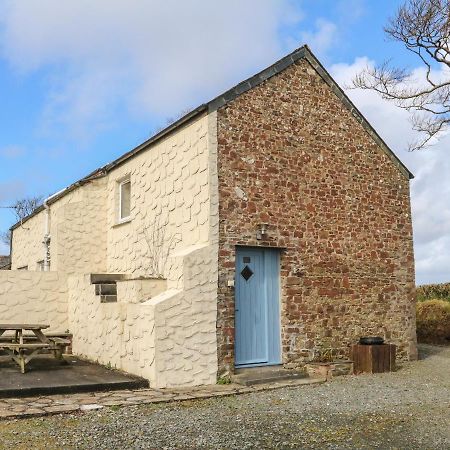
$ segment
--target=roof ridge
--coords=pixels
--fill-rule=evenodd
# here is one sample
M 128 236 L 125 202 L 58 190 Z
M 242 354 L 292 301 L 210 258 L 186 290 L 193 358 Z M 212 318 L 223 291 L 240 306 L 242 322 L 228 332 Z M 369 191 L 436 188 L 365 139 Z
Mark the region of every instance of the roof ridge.
M 209 113 L 217 110 L 244 93 L 283 71 L 301 59 L 306 59 L 339 98 L 404 175 L 411 179 L 414 176 L 387 144 L 353 103 L 338 84 L 331 76 L 306 44 L 305 44 L 254 75 L 241 82 L 209 101 L 200 105 L 139 145 L 111 162 L 93 171 L 85 177 L 70 185 L 52 197 L 48 203 L 52 204 L 76 188 L 94 179 L 104 176 L 109 172 L 126 161 L 182 126 L 188 123 L 199 115 L 205 112 Z M 42 205 L 21 221 L 13 225 L 12 230 L 42 210 Z

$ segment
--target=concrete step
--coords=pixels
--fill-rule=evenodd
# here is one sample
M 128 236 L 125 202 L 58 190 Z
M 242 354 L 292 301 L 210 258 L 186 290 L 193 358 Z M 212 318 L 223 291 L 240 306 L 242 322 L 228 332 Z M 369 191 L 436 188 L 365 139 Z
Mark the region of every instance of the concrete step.
M 235 374 L 231 376 L 231 380 L 235 383 L 247 386 L 270 383 L 274 383 L 278 381 L 294 380 L 298 379 L 309 378 L 308 374 L 304 371 L 298 370 L 285 369 L 281 366 L 269 366 L 265 367 L 257 367 L 238 369 L 235 370 Z
M 100 302 L 103 303 L 112 303 L 117 302 L 117 295 L 101 295 L 100 298 Z

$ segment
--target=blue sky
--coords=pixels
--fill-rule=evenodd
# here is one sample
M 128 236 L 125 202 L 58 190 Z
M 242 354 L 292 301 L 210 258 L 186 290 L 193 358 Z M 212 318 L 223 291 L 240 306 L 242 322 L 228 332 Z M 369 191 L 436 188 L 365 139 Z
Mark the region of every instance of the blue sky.
M 398 64 L 405 64 L 414 69 L 420 66 L 399 45 L 386 40 L 382 28 L 400 3 L 392 0 L 303 0 L 229 0 L 225 1 L 193 0 L 182 2 L 175 0 L 98 0 L 94 1 L 26 0 L 19 1 L 0 0 L 0 205 L 8 205 L 18 198 L 30 195 L 50 195 L 144 141 L 171 118 L 211 98 L 306 42 L 341 85 L 347 84 L 355 72 L 365 65 L 391 58 Z M 445 138 L 429 151 L 411 154 L 406 151 L 408 141 L 413 137 L 407 116 L 370 93 L 353 91 L 348 94 L 399 156 L 417 176 L 412 183 L 412 195 L 418 282 L 450 281 L 450 209 L 445 198 L 450 189 L 445 183 L 446 171 L 450 168 L 445 155 L 449 140 Z M 0 209 L 0 229 L 6 229 L 13 221 L 12 213 Z

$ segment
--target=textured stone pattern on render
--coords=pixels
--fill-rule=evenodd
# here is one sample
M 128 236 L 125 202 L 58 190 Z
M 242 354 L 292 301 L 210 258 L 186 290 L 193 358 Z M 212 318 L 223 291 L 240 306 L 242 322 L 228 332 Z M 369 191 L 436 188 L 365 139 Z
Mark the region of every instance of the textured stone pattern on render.
M 301 60 L 286 70 L 236 99 L 218 111 L 218 134 L 220 217 L 218 327 L 219 364 L 222 372 L 234 365 L 234 291 L 226 284 L 234 275 L 236 245 L 268 246 L 281 247 L 281 299 L 282 357 L 286 367 L 300 366 L 328 348 L 337 357 L 348 358 L 350 345 L 363 335 L 379 335 L 398 346 L 399 359 L 413 359 L 417 357 L 415 328 L 414 265 L 409 189 L 409 180 L 380 148 L 307 61 Z M 259 224 L 268 224 L 267 233 L 261 240 L 255 239 Z
M 153 253 L 148 248 L 163 244 L 163 253 L 171 253 L 189 246 L 209 242 L 211 212 L 210 191 L 210 163 L 208 134 L 209 116 L 203 116 L 115 169 L 106 176 L 81 186 L 50 205 L 51 269 L 69 273 L 116 272 L 135 275 L 175 277 L 180 275 L 180 269 L 166 264 L 160 264 L 160 273 L 151 273 Z M 28 266 L 28 270 L 37 270 L 38 261 L 43 260 L 44 250 L 43 241 L 45 226 L 45 214 L 44 210 L 14 231 L 13 252 L 13 268 Z M 130 220 L 123 223 L 118 222 L 118 185 L 125 177 L 131 180 L 131 209 Z M 151 239 L 156 233 L 160 238 Z
M 11 271 L 0 271 L 0 323 L 27 323 L 46 324 L 51 327 L 45 332 L 65 332 L 69 327 L 68 323 L 67 286 L 67 278 L 64 274 L 47 272 Z
M 81 195 L 78 201 L 69 202 L 60 208 L 55 218 L 57 223 L 53 222 L 51 247 L 57 251 L 55 270 L 71 273 L 102 273 L 106 271 L 106 203 L 107 199 L 106 186 L 106 179 L 100 178 L 82 187 L 80 191 Z
M 183 269 L 183 289 L 179 290 L 155 291 L 153 298 L 137 303 L 134 294 L 129 300 L 122 295 L 135 292 L 127 282 L 117 284 L 125 289 L 118 288 L 118 303 L 101 303 L 91 284 L 89 275 L 75 275 L 69 277 L 69 317 L 70 329 L 73 334 L 73 352 L 105 365 L 117 368 L 149 379 L 153 387 L 189 386 L 215 383 L 217 368 L 217 352 L 215 328 L 216 320 L 217 264 L 217 247 L 206 245 L 185 253 L 180 264 Z M 153 294 L 147 290 L 147 295 Z
M 11 261 L 11 269 L 14 270 L 26 267 L 30 270 L 35 271 L 38 269 L 38 262 L 44 259 L 45 250 L 43 245 L 44 231 L 44 214 L 40 213 L 21 225 L 13 231 L 13 249 Z
M 105 272 L 106 268 L 106 205 L 107 195 L 105 179 L 99 179 L 79 187 L 54 203 L 50 205 L 50 212 L 49 229 L 51 238 L 50 245 L 50 270 L 69 273 Z M 30 271 L 38 271 L 38 262 L 43 260 L 45 255 L 44 240 L 46 216 L 44 211 L 42 211 L 14 230 L 13 237 L 12 269 L 27 266 Z
M 142 303 L 167 290 L 167 280 L 161 279 L 131 279 L 133 280 L 117 281 L 117 295 L 118 301 L 130 303 Z
M 153 378 L 151 372 L 154 361 L 154 324 L 152 308 L 137 304 L 121 302 L 113 303 L 101 303 L 97 295 L 95 296 L 94 287 L 90 282 L 90 275 L 74 275 L 69 277 L 68 283 L 69 289 L 69 317 L 70 329 L 73 335 L 73 353 L 87 358 L 105 365 L 139 375 L 149 379 Z
M 214 244 L 195 248 L 183 257 L 183 287 L 181 291 L 174 290 L 153 299 L 146 303 L 154 305 L 155 311 L 155 338 L 156 344 L 155 372 L 156 384 L 160 387 L 189 386 L 215 383 L 217 374 L 217 350 L 216 331 L 217 305 L 216 301 L 217 291 L 217 248 Z
M 155 145 L 147 151 L 133 158 L 110 173 L 108 178 L 107 245 L 107 268 L 109 272 L 117 272 L 149 276 L 160 276 L 173 279 L 180 275 L 180 269 L 167 264 L 159 264 L 159 273 L 152 272 L 155 257 L 150 248 L 163 243 L 163 253 L 172 253 L 187 247 L 209 241 L 210 200 L 209 182 L 208 121 L 207 116 L 203 116 Z M 131 213 L 129 223 L 117 224 L 117 190 L 118 182 L 125 178 L 131 179 Z
M 69 280 L 69 321 L 73 336 L 73 351 L 88 358 L 148 378 L 153 387 L 190 386 L 215 383 L 217 371 L 217 348 L 216 337 L 218 258 L 218 217 L 217 142 L 216 138 L 217 114 L 212 114 L 196 121 L 172 137 L 120 167 L 109 175 L 108 239 L 108 272 L 125 272 L 136 277 L 148 274 L 149 256 L 144 234 L 153 221 L 167 223 L 166 238 L 176 235 L 180 237 L 170 252 L 165 273 L 167 280 L 128 280 L 117 282 L 117 303 L 101 304 L 87 275 L 72 276 Z M 129 176 L 132 184 L 131 222 L 117 225 L 114 218 L 114 198 L 117 181 Z

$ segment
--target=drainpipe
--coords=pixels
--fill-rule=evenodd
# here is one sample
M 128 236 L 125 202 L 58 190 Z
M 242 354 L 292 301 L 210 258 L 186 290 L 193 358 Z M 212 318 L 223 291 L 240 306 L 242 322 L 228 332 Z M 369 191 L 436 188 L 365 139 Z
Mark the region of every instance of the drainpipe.
M 50 208 L 48 204 L 49 197 L 44 201 L 43 205 L 45 209 L 44 228 L 44 238 L 43 242 L 44 246 L 44 271 L 49 271 L 50 267 L 50 236 L 49 232 L 50 226 Z
M 103 167 L 96 172 L 92 175 L 85 178 L 70 186 L 65 188 L 50 196 L 44 200 L 43 205 L 45 211 L 44 228 L 44 238 L 43 242 L 44 246 L 44 271 L 50 271 L 50 243 L 51 239 L 50 228 L 50 208 L 49 201 L 59 196 L 65 192 L 69 192 L 75 188 L 80 186 L 93 180 L 104 177 L 107 173 L 106 167 Z
M 44 224 L 44 237 L 43 241 L 44 247 L 44 271 L 50 271 L 50 243 L 51 239 L 50 228 L 50 207 L 48 202 L 52 199 L 56 197 L 68 189 L 69 188 L 65 188 L 50 196 L 44 200 L 43 205 L 45 211 Z

